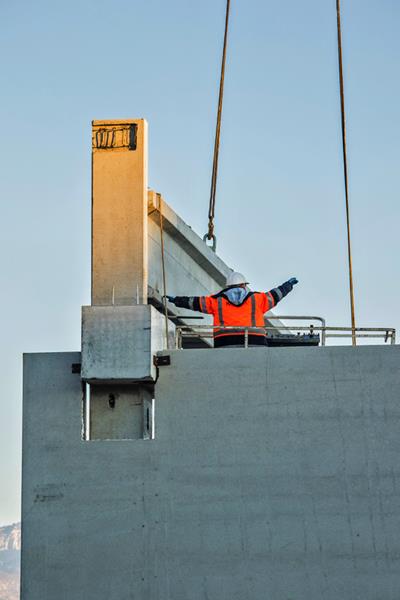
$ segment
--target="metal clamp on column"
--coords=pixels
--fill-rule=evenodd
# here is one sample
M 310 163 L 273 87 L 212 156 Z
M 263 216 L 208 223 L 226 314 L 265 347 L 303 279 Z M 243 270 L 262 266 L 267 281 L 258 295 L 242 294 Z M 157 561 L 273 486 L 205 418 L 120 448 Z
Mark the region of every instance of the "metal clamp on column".
M 169 366 L 171 363 L 171 359 L 170 355 L 163 355 L 159 356 L 155 355 L 153 357 L 153 362 L 154 366 L 158 367 L 163 366 Z

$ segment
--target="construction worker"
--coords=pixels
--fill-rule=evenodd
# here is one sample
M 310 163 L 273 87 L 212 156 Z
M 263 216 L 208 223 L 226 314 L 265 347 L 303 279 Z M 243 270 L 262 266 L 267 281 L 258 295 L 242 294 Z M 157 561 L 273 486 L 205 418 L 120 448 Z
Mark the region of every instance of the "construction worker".
M 166 296 L 169 301 L 179 307 L 210 314 L 214 316 L 214 347 L 243 346 L 245 342 L 245 333 L 242 327 L 248 328 L 248 346 L 267 345 L 267 338 L 264 326 L 264 314 L 270 310 L 292 290 L 294 285 L 298 283 L 297 278 L 292 278 L 281 285 L 265 293 L 249 291 L 247 279 L 240 273 L 233 272 L 227 278 L 226 287 L 215 295 L 190 297 L 184 296 Z M 225 327 L 233 327 L 236 329 L 222 329 Z

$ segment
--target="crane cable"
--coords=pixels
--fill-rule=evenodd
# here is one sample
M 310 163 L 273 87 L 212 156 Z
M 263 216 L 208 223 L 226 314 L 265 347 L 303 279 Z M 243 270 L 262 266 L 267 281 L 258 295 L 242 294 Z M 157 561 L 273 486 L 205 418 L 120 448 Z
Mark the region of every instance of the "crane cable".
M 163 211 L 163 202 L 161 194 L 157 194 L 158 198 L 158 206 L 160 222 L 160 237 L 161 259 L 162 268 L 163 290 L 163 304 L 165 320 L 165 326 L 166 348 L 168 351 L 169 347 L 169 335 L 168 312 L 166 290 L 167 289 L 166 280 L 165 256 L 164 239 Z
M 355 331 L 356 327 L 352 259 L 351 245 L 350 222 L 348 181 L 348 169 L 346 135 L 345 103 L 343 70 L 342 49 L 341 23 L 340 6 L 340 0 L 336 0 L 337 23 L 338 56 L 340 91 L 341 120 L 343 163 L 344 178 L 347 234 L 348 265 L 352 336 L 352 345 L 356 347 L 356 335 Z M 227 43 L 230 8 L 230 0 L 227 0 L 226 9 L 225 26 L 221 67 L 217 116 L 214 146 L 213 163 L 210 194 L 208 231 L 205 235 L 203 239 L 213 240 L 212 249 L 216 251 L 216 239 L 214 225 L 215 207 L 218 166 L 223 100 Z
M 209 218 L 208 226 L 208 230 L 203 239 L 212 240 L 212 248 L 214 252 L 216 249 L 216 237 L 214 231 L 214 224 L 215 206 L 218 165 L 219 151 L 223 101 L 225 72 L 226 56 L 230 7 L 230 0 L 227 0 L 226 6 L 225 27 L 222 58 L 221 65 L 221 70 L 219 88 L 219 93 L 217 115 L 215 136 L 214 145 L 213 161 L 208 218 Z
M 352 345 L 356 347 L 356 337 L 355 330 L 356 326 L 355 319 L 354 292 L 353 279 L 351 246 L 350 227 L 349 199 L 348 184 L 347 152 L 346 139 L 345 101 L 344 94 L 343 64 L 342 57 L 342 44 L 341 27 L 340 4 L 340 0 L 336 0 L 337 22 L 338 56 L 340 91 L 341 119 L 342 142 L 345 194 L 346 212 L 348 262 L 349 278 L 350 303 L 351 311 L 352 341 Z

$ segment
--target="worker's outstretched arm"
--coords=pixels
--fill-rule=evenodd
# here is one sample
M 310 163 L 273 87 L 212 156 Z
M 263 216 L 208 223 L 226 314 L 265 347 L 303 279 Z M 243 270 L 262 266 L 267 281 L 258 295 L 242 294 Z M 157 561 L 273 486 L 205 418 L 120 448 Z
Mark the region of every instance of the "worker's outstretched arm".
M 185 296 L 166 296 L 168 301 L 176 305 L 177 307 L 189 309 L 195 311 L 212 314 L 212 310 L 210 304 L 209 298 L 205 296 L 195 296 L 191 297 Z
M 293 277 L 279 286 L 270 290 L 267 294 L 269 300 L 273 299 L 272 305 L 269 306 L 268 311 L 272 308 L 289 293 L 298 282 L 297 278 Z

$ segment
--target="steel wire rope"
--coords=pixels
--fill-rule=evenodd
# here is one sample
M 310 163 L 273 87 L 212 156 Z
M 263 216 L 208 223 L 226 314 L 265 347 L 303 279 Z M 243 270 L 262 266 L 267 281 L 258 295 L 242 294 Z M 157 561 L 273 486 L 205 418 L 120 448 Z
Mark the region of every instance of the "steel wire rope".
M 169 336 L 168 317 L 168 313 L 166 291 L 166 278 L 165 257 L 164 238 L 163 215 L 163 203 L 161 195 L 157 193 L 158 199 L 158 206 L 160 221 L 160 235 L 161 257 L 162 268 L 163 290 L 163 301 L 165 320 L 166 349 L 169 350 Z
M 219 86 L 219 90 L 217 114 L 215 135 L 214 144 L 213 160 L 208 217 L 209 218 L 208 227 L 208 231 L 203 238 L 205 242 L 207 239 L 213 241 L 212 248 L 215 252 L 216 248 L 216 238 L 214 228 L 215 206 L 218 169 L 218 165 L 220 141 L 220 136 L 222 116 L 223 100 L 225 74 L 226 56 L 228 33 L 230 9 L 230 0 L 227 0 L 226 6 L 225 25 L 221 66 L 221 70 Z
M 348 167 L 347 154 L 346 131 L 345 104 L 343 69 L 342 48 L 341 22 L 340 5 L 340 0 L 336 0 L 337 24 L 338 56 L 340 92 L 341 120 L 342 144 L 345 193 L 346 216 L 347 232 L 348 267 L 351 315 L 352 337 L 352 345 L 356 347 L 356 335 L 355 331 L 356 327 L 355 314 L 354 291 L 353 278 L 351 245 L 350 224 L 349 198 L 348 185 Z

